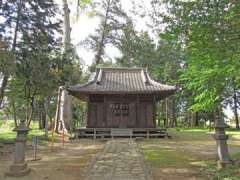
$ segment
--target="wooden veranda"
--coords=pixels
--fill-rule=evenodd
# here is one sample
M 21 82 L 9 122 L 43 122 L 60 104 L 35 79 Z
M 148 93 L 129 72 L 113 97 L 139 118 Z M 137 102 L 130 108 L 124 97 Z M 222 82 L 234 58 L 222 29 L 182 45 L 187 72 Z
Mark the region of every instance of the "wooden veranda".
M 78 138 L 91 138 L 95 139 L 100 138 L 116 138 L 123 137 L 136 138 L 140 137 L 147 138 L 168 138 L 169 136 L 166 129 L 164 128 L 123 128 L 125 129 L 119 128 L 77 128 L 75 131 L 75 137 Z

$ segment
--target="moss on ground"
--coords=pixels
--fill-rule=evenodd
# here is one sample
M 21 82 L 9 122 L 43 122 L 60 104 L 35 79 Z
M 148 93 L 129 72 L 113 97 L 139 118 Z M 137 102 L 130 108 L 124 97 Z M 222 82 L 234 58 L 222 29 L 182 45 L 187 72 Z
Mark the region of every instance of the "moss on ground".
M 227 167 L 226 169 L 220 170 L 217 169 L 217 164 L 216 147 L 215 142 L 212 135 L 215 131 L 209 131 L 209 129 L 169 129 L 168 131 L 172 138 L 168 140 L 164 139 L 152 139 L 143 141 L 139 143 L 143 150 L 145 158 L 158 173 L 163 174 L 162 169 L 171 168 L 177 169 L 186 168 L 190 172 L 195 170 L 197 172 L 195 177 L 202 176 L 206 179 L 221 180 L 223 179 L 228 180 L 240 180 L 240 153 L 235 151 L 231 155 L 232 159 L 236 162 L 235 165 Z M 240 138 L 240 131 L 230 130 L 226 131 L 230 138 L 230 144 L 229 148 L 236 148 L 236 144 L 233 143 L 234 141 L 239 142 Z M 177 175 L 175 172 L 176 176 L 182 177 L 182 174 Z M 186 177 L 188 176 L 186 172 Z
M 146 149 L 145 152 L 145 156 L 146 160 L 150 161 L 153 166 L 162 167 L 175 167 L 179 168 L 183 167 L 183 163 L 185 167 L 202 166 L 206 166 L 206 162 L 197 157 L 193 154 L 187 153 L 182 151 L 169 149 L 157 149 L 153 150 L 149 149 Z

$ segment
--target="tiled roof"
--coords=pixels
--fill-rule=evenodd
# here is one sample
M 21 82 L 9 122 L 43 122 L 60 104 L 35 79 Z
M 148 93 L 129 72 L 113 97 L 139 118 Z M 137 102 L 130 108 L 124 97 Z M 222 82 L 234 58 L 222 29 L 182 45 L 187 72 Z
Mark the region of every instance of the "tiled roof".
M 78 93 L 85 94 L 158 94 L 160 93 L 169 95 L 174 93 L 176 89 L 174 86 L 165 85 L 157 82 L 153 80 L 149 77 L 148 73 L 145 69 L 141 68 L 98 68 L 94 76 L 91 77 L 89 81 L 85 84 L 72 86 L 67 89 L 73 95 L 77 95 Z

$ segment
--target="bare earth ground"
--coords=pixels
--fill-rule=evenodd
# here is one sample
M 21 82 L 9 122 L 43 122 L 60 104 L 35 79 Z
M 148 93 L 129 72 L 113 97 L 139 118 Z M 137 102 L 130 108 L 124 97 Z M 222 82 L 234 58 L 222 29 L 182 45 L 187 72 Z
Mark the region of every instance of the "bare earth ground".
M 154 180 L 193 180 L 197 179 L 202 180 L 212 179 L 213 174 L 210 164 L 212 167 L 216 167 L 217 154 L 216 153 L 216 146 L 215 142 L 209 133 L 198 132 L 198 133 L 170 131 L 171 139 L 154 139 L 137 141 L 138 147 L 140 147 L 144 154 L 145 159 L 151 169 Z M 101 152 L 106 142 L 106 141 L 87 139 L 72 143 L 66 143 L 64 148 L 62 148 L 61 143 L 56 143 L 53 152 L 48 144 L 40 146 L 38 157 L 42 159 L 37 161 L 32 161 L 33 157 L 33 147 L 28 143 L 27 157 L 27 161 L 32 170 L 31 174 L 27 176 L 19 178 L 14 178 L 4 177 L 4 172 L 6 172 L 11 162 L 12 145 L 5 145 L 4 148 L 0 148 L 0 180 L 40 180 L 44 179 L 55 180 L 82 180 L 88 175 L 87 170 L 94 161 L 97 153 Z M 231 155 L 239 151 L 240 143 L 240 136 L 236 137 L 232 136 L 228 142 Z M 239 178 L 240 176 L 240 170 L 239 172 Z M 123 177 L 122 180 L 126 180 Z
M 20 178 L 4 177 L 4 173 L 8 170 L 8 167 L 11 163 L 12 159 L 11 155 L 12 149 L 12 145 L 10 146 L 4 147 L 3 154 L 0 154 L 0 180 L 40 180 L 44 179 L 57 180 L 80 180 L 84 179 L 84 171 L 91 161 L 92 157 L 102 148 L 105 142 L 89 140 L 80 140 L 82 141 L 71 143 L 65 143 L 64 149 L 61 143 L 55 143 L 52 152 L 50 145 L 43 145 L 39 147 L 39 152 L 38 157 L 42 159 L 37 161 L 33 161 L 33 148 L 29 143 L 26 157 L 29 167 L 31 167 L 31 174 Z
M 153 178 L 157 180 L 208 180 L 213 178 L 213 169 L 208 167 L 216 167 L 217 158 L 216 143 L 211 136 L 211 134 L 207 134 L 203 135 L 199 133 L 199 136 L 196 135 L 196 137 L 189 135 L 174 132 L 171 139 L 154 139 L 139 141 L 139 145 L 144 150 L 145 158 L 150 165 L 152 170 Z M 232 138 L 228 141 L 230 153 L 233 154 L 238 152 L 239 154 L 240 138 Z M 240 178 L 240 170 L 239 172 L 239 180 Z

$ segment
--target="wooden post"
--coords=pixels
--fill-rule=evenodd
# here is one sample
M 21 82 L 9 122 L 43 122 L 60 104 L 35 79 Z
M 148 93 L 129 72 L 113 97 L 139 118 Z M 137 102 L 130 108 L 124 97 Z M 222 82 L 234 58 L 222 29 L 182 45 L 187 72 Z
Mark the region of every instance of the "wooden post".
M 37 146 L 38 140 L 36 135 L 34 138 L 34 160 L 38 159 L 37 158 Z
M 62 145 L 64 148 L 64 128 L 62 128 Z
M 149 139 L 149 129 L 147 129 L 147 139 Z
M 166 121 L 165 119 L 166 123 L 165 121 L 165 127 L 168 127 L 169 126 L 169 122 L 168 109 L 168 98 L 166 98 L 165 101 L 165 117 Z
M 94 127 L 94 139 L 96 139 L 96 129 Z
M 54 141 L 54 126 L 52 126 L 51 139 L 51 151 L 53 151 Z

